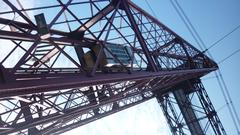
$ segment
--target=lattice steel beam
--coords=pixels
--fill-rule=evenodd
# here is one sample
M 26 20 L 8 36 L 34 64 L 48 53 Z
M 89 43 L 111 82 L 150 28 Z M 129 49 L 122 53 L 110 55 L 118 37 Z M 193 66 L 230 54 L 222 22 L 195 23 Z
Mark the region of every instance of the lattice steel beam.
M 170 89 L 171 93 L 161 95 L 156 92 L 157 98 L 166 118 L 168 123 L 171 130 L 174 135 L 197 134 L 195 135 L 207 134 L 226 135 L 226 132 L 223 127 L 211 102 L 200 80 L 189 80 L 176 85 Z
M 7 8 L 0 12 L 0 26 L 3 26 L 0 32 L 0 117 L 0 134 L 58 134 L 88 123 L 100 118 L 104 117 L 155 97 L 157 93 L 160 102 L 173 132 L 185 132 L 184 128 L 189 126 L 189 124 L 182 124 L 181 120 L 177 119 L 179 112 L 174 110 L 174 106 L 170 101 L 172 96 L 165 96 L 168 92 L 173 90 L 171 88 L 184 81 L 199 78 L 218 68 L 216 63 L 178 35 L 132 2 L 128 0 L 84 0 L 80 2 L 70 0 L 63 2 L 60 0 L 53 0 L 51 5 L 40 0 L 35 0 L 35 2 L 42 1 L 41 6 L 30 5 L 29 7 L 18 9 L 17 3 L 12 1 L 4 0 L 1 4 Z M 87 50 L 91 50 L 95 45 L 106 51 L 111 55 L 118 66 L 118 71 L 105 73 L 107 72 L 100 68 L 101 61 L 104 56 L 100 53 L 96 54 L 96 60 L 92 68 L 86 69 L 85 62 L 81 59 Z M 194 92 L 199 96 L 202 107 L 208 116 L 211 125 L 216 133 L 223 133 L 223 128 L 216 114 L 211 112 L 215 109 L 211 106 L 208 106 L 210 102 L 202 86 L 194 83 L 194 88 L 199 88 L 198 93 Z M 120 45 L 129 47 L 133 52 L 131 59 L 136 61 L 136 65 L 134 68 L 133 61 L 128 69 L 119 58 L 115 56 L 112 50 L 108 49 L 108 45 Z M 35 14 L 40 12 L 45 13 L 46 19 L 51 37 L 46 39 L 41 39 L 37 29 L 35 21 L 31 19 Z M 81 8 L 86 12 L 78 12 Z M 171 117 L 178 120 L 173 121 Z

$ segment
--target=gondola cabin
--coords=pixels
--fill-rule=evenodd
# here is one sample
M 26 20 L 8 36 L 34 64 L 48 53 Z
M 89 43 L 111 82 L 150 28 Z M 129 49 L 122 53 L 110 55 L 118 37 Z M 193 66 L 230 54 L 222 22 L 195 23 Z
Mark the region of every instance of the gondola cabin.
M 131 67 L 136 68 L 136 60 L 134 59 L 132 50 L 130 47 L 117 44 L 106 43 L 105 46 L 105 48 L 103 48 L 102 53 L 100 58 L 100 62 L 97 70 L 99 71 L 108 72 L 118 72 L 129 70 Z M 91 70 L 95 64 L 98 55 L 101 49 L 100 45 L 94 45 L 90 50 L 85 53 L 84 54 L 83 58 L 85 62 L 85 69 L 87 70 Z

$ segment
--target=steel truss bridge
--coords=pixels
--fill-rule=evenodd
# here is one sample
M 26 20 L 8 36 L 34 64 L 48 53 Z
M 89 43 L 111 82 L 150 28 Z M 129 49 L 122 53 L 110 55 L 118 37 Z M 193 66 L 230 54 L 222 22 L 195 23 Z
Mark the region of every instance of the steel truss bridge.
M 187 134 L 198 135 L 213 133 L 217 135 L 226 135 L 225 131 L 201 81 L 201 77 L 219 68 L 217 64 L 207 56 L 148 13 L 129 0 L 52 0 L 47 2 L 39 0 L 29 0 L 25 7 L 17 0 L 2 0 L 0 14 L 0 105 L 0 135 L 13 134 L 33 135 L 44 134 L 59 134 L 128 108 L 154 98 L 157 98 L 173 135 L 183 135 Z M 94 66 L 89 71 L 84 68 L 86 62 L 82 58 L 85 50 L 90 49 L 95 45 L 101 46 L 101 50 L 107 49 L 108 42 L 130 47 L 134 52 L 131 59 L 136 59 L 137 67 L 132 66 L 128 69 L 109 49 L 108 51 L 123 70 L 115 72 L 104 72 L 98 68 L 103 53 L 97 54 Z M 38 33 L 38 28 L 34 19 L 34 15 L 44 12 L 51 38 L 41 39 Z

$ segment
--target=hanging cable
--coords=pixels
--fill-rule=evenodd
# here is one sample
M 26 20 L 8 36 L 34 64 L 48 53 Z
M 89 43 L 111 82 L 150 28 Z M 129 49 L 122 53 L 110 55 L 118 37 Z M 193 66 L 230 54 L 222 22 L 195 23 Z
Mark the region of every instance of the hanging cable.
M 202 52 L 207 52 L 208 54 L 211 58 L 212 56 L 209 51 L 208 53 L 207 51 L 211 48 L 216 45 L 221 41 L 223 40 L 228 36 L 238 29 L 240 26 L 240 25 L 238 26 L 234 29 L 228 33 L 223 37 L 217 41 L 208 48 L 206 46 L 202 39 L 196 30 L 188 17 L 185 13 L 181 6 L 180 5 L 177 1 L 178 0 L 175 0 L 176 5 L 174 4 L 172 0 L 170 0 L 170 1 L 174 7 L 180 17 L 183 21 L 184 23 L 187 27 L 197 44 L 198 44 L 201 50 L 202 48 L 206 49 Z M 239 119 L 237 114 L 236 111 L 235 106 L 234 106 L 231 98 L 229 94 L 229 90 L 226 87 L 225 81 L 222 79 L 221 78 L 224 87 L 226 88 L 224 89 L 222 87 L 221 91 L 222 89 L 223 95 L 226 92 L 228 96 L 227 96 L 230 101 L 230 102 L 232 109 L 231 109 L 229 105 L 228 100 L 224 100 L 226 101 L 226 106 L 227 104 L 232 118 L 234 120 L 235 126 L 239 134 L 239 130 L 237 124 L 237 123 L 234 118 L 234 113 L 237 120 L 239 125 L 240 125 Z M 148 2 L 145 0 L 145 1 L 152 12 L 155 16 L 157 16 L 156 15 Z M 235 54 L 240 51 L 240 49 L 233 53 L 225 59 L 224 60 L 224 61 L 229 58 Z M 221 84 L 220 79 L 218 82 L 220 86 Z M 222 76 L 220 71 L 219 70 L 219 75 Z M 216 76 L 218 77 L 218 75 L 216 72 Z M 179 7 L 179 11 L 178 9 Z M 199 42 L 200 40 L 200 44 Z M 225 90 L 225 92 L 223 91 Z M 233 109 L 233 113 L 232 111 Z
M 228 89 L 224 79 L 223 78 L 222 74 L 220 70 L 220 68 L 218 71 L 220 75 L 220 78 L 224 87 L 224 88 L 226 91 L 227 96 L 230 102 L 230 106 L 231 106 L 235 115 L 236 121 L 237 119 L 238 127 L 240 127 L 240 120 L 237 112 L 235 108 L 234 104 L 230 95 L 229 89 Z M 238 134 L 240 135 L 240 131 L 239 129 Z
M 227 103 L 223 105 L 216 110 L 218 112 L 219 112 L 223 109 L 228 106 L 229 103 Z
M 224 98 L 226 104 L 231 117 L 236 130 L 238 133 L 239 134 L 240 133 L 240 129 L 239 129 L 235 118 L 234 117 L 233 111 L 232 110 L 230 106 L 230 104 L 233 102 L 227 98 L 229 97 L 227 97 L 223 87 L 220 79 L 218 75 L 216 76 L 217 80 L 217 81 L 219 85 L 219 86 Z M 216 71 L 215 74 L 217 74 Z
M 184 18 L 184 17 L 181 13 L 180 11 L 174 3 L 173 0 L 170 0 L 171 3 L 177 13 L 185 25 L 192 36 L 197 44 L 200 48 L 202 50 L 204 50 L 200 43 L 196 37 L 194 33 L 190 27 L 187 22 Z
M 177 6 L 184 17 L 189 25 L 189 26 L 192 30 L 200 42 L 202 44 L 197 44 L 201 47 L 199 48 L 206 48 L 206 46 L 202 39 L 197 31 L 188 17 L 181 6 L 178 2 L 177 0 L 174 0 Z
M 240 27 L 240 25 L 239 25 L 231 31 L 217 41 L 212 44 L 208 49 L 197 31 L 196 30 L 188 17 L 185 13 L 181 6 L 178 2 L 177 0 L 174 0 L 175 1 L 176 5 L 174 4 L 173 0 L 171 0 L 170 1 L 180 17 L 188 29 L 201 50 L 204 48 L 204 54 L 206 51 L 211 58 L 212 56 L 208 50 L 213 47 L 230 35 Z M 222 75 L 220 71 L 218 71 L 219 75 L 222 79 L 220 80 L 218 77 L 218 75 L 215 71 L 215 74 L 218 79 L 218 82 L 221 88 L 221 90 L 225 98 L 226 104 L 227 105 L 231 116 L 234 122 L 234 124 L 238 133 L 239 134 L 240 134 L 239 129 L 237 125 L 237 123 L 238 123 L 240 127 L 240 122 L 238 116 L 236 112 L 235 106 L 233 104 L 229 91 L 226 86 L 225 82 L 222 77 Z M 221 62 L 225 61 L 226 60 L 232 56 L 240 51 L 240 49 L 234 52 L 222 61 Z M 145 0 L 145 1 L 152 12 L 155 16 L 157 16 L 156 15 L 148 2 L 148 1 Z M 224 88 L 222 87 L 221 82 L 222 81 Z M 228 99 L 229 99 L 231 107 L 229 105 Z M 227 97 L 225 93 L 225 91 L 227 93 Z M 234 114 L 236 119 L 235 121 L 234 116 Z M 236 122 L 237 121 L 239 122 Z
M 240 52 L 240 49 L 239 49 L 235 51 L 220 61 L 217 63 L 220 64 L 224 62 L 236 54 Z
M 176 5 L 174 4 L 173 0 L 169 0 L 181 18 L 188 29 L 191 28 L 189 31 L 190 31 L 194 39 L 198 39 L 197 43 L 201 49 L 202 47 L 200 46 L 203 46 L 205 50 L 207 49 L 205 44 L 201 38 L 192 24 L 190 20 L 187 16 L 183 10 L 181 6 L 177 1 L 178 0 L 174 0 L 175 1 Z M 219 85 L 221 86 L 221 81 L 224 87 L 224 89 L 222 86 L 221 88 L 223 95 L 227 97 L 226 99 L 228 98 L 230 102 L 231 108 L 230 106 L 228 107 L 232 118 L 234 122 L 237 132 L 240 133 L 238 126 L 236 124 L 238 123 L 235 121 L 235 117 L 238 122 L 239 126 L 240 126 L 240 122 L 238 116 L 238 115 L 235 110 L 236 110 L 234 104 L 233 106 L 232 100 L 230 94 L 225 95 L 225 91 L 227 93 L 229 93 L 229 90 L 227 89 L 225 81 L 224 81 L 222 77 L 222 79 L 218 81 Z M 220 77 L 222 75 L 219 69 L 217 73 L 216 71 L 215 74 L 218 78 L 218 73 Z M 209 51 L 204 51 L 207 52 L 210 57 L 212 58 L 212 56 Z M 227 104 L 228 102 L 228 100 L 224 100 L 226 101 Z M 201 44 L 198 43 L 201 42 Z M 192 34 L 193 33 L 195 34 Z
M 203 53 L 204 53 L 215 46 L 218 45 L 218 44 L 229 36 L 240 28 L 240 24 L 228 33 L 215 42 L 213 44 L 203 51 Z
M 153 9 L 147 0 L 145 0 L 146 3 L 148 7 L 151 11 L 155 18 L 157 18 L 157 16 L 154 11 Z
M 201 44 L 198 46 L 203 46 L 203 48 L 207 48 L 205 43 L 204 42 L 195 28 L 189 18 L 186 14 L 181 6 L 177 0 L 175 0 L 175 2 L 178 7 L 185 18 L 192 29 L 196 36 L 200 42 Z M 208 55 L 212 57 L 210 53 Z

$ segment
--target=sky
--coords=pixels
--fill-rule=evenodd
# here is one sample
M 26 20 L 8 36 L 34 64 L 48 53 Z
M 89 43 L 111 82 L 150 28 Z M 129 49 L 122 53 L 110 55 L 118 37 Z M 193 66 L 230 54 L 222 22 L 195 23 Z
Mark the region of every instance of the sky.
M 240 0 L 199 0 L 183 1 L 177 0 L 180 4 L 189 18 L 202 39 L 208 47 L 228 33 L 240 24 L 240 19 L 239 15 L 240 11 Z M 171 134 L 165 122 L 162 112 L 155 99 L 132 108 L 102 119 L 64 134 L 65 135 L 70 135 L 73 133 L 83 133 L 86 135 L 94 135 L 96 134 L 101 135 L 116 134 L 120 133 L 126 135 L 138 134 L 138 129 L 142 130 L 141 124 L 150 124 L 147 122 L 151 121 L 151 125 L 155 125 L 154 129 L 147 126 L 143 127 L 145 131 L 160 131 L 158 132 L 152 132 L 147 134 L 156 135 L 169 135 Z M 163 23 L 196 47 L 199 48 L 188 30 L 174 9 L 169 0 L 148 0 L 148 2 L 155 13 L 157 18 Z M 232 121 L 222 93 L 216 79 L 215 75 L 212 73 L 202 79 L 204 85 L 225 129 L 229 135 L 236 135 L 237 133 Z M 240 82 L 238 77 L 240 76 L 239 68 L 240 64 L 239 57 L 240 59 L 240 52 L 219 65 L 223 77 L 229 90 L 234 105 L 235 105 L 238 115 L 240 114 L 240 93 L 238 84 Z M 237 30 L 210 50 L 210 52 L 216 62 L 221 61 L 233 52 L 240 48 L 239 42 L 240 40 L 240 30 Z M 153 14 L 144 0 L 134 0 L 132 1 L 151 14 Z M 135 128 L 131 128 L 134 121 L 140 121 L 134 124 Z M 123 126 L 122 123 L 125 123 L 130 126 Z
M 170 131 L 167 124 L 163 114 L 162 115 L 161 109 L 156 99 L 152 99 L 143 103 L 122 111 L 106 117 L 93 122 L 83 126 L 64 133 L 61 135 L 75 135 L 79 134 L 88 135 L 139 135 L 147 135 L 145 134 L 154 135 L 170 135 Z
M 154 99 L 141 104 L 91 123 L 81 127 L 65 133 L 64 135 L 82 134 L 87 135 L 110 135 L 114 134 L 118 135 L 139 135 L 143 134 L 160 135 L 169 135 L 171 134 L 160 107 L 155 99 Z M 230 31 L 238 25 L 240 24 L 240 19 L 239 15 L 240 11 L 240 0 L 199 0 L 183 1 L 177 0 L 180 4 L 203 40 L 208 47 Z M 155 13 L 157 18 L 163 23 L 192 44 L 198 48 L 197 44 L 174 9 L 169 0 L 148 0 L 148 1 Z M 233 135 L 237 134 L 232 121 L 222 94 L 214 74 L 210 74 L 203 78 L 203 83 L 218 114 L 228 134 Z M 238 115 L 240 114 L 240 93 L 238 83 L 240 82 L 238 78 L 240 76 L 240 72 L 238 71 L 240 64 L 239 57 L 240 59 L 240 52 L 219 65 L 223 77 L 230 92 L 233 104 L 235 105 Z M 238 30 L 210 50 L 210 52 L 217 63 L 236 50 L 240 48 L 239 41 L 240 30 Z M 151 14 L 153 14 L 144 0 L 132 0 L 135 3 Z

